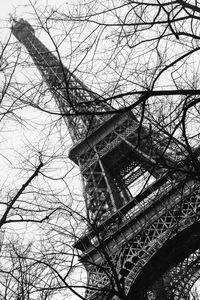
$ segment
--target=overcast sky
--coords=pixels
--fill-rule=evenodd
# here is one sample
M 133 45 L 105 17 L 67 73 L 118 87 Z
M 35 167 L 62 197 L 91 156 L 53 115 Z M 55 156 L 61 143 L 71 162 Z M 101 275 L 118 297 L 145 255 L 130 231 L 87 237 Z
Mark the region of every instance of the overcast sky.
M 31 9 L 26 7 L 28 6 L 31 6 L 31 3 L 33 3 L 37 2 L 37 4 L 41 4 L 41 5 L 45 6 L 45 4 L 50 4 L 56 6 L 58 6 L 63 3 L 66 3 L 66 1 L 58 0 L 39 0 L 35 1 L 25 0 L 7 0 L 3 1 L 0 1 L 0 18 L 3 19 L 7 19 L 9 18 L 9 14 L 15 14 L 16 11 L 18 17 L 23 17 L 23 14 L 27 13 Z

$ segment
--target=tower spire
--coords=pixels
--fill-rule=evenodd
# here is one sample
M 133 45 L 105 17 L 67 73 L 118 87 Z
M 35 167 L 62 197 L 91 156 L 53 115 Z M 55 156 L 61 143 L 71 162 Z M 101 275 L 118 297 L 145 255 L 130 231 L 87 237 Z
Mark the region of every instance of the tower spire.
M 12 19 L 13 24 L 11 30 L 15 37 L 25 46 L 45 81 L 49 87 L 56 101 L 61 113 L 64 115 L 65 123 L 66 121 L 72 140 L 75 142 L 81 139 L 100 124 L 103 118 L 96 112 L 101 112 L 106 109 L 106 105 L 101 102 L 101 98 L 82 83 L 73 73 L 69 71 L 55 55 L 47 49 L 45 45 L 35 36 L 35 32 L 32 26 L 25 20 L 21 19 L 18 22 L 16 19 Z

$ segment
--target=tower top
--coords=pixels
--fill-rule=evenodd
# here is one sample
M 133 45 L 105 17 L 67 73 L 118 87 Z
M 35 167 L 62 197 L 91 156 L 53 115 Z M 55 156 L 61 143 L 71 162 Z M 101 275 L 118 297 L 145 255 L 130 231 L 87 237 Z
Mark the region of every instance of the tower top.
M 59 55 L 57 56 L 53 53 L 36 37 L 34 29 L 26 20 L 22 19 L 17 20 L 11 17 L 12 26 L 11 30 L 14 35 L 26 48 L 32 58 L 33 61 L 37 67 L 55 99 L 60 111 L 63 115 L 73 141 L 76 142 L 83 139 L 90 132 L 95 130 L 105 120 L 104 115 L 96 114 L 96 112 L 100 113 L 108 109 L 110 107 L 102 101 L 101 97 L 92 91 L 71 72 L 70 72 L 68 68 L 63 65 Z
M 21 18 L 20 19 L 19 21 L 13 18 L 12 20 L 13 24 L 11 28 L 12 32 L 19 41 L 22 42 L 25 37 L 27 37 L 31 32 L 34 36 L 35 34 L 35 32 L 32 26 L 25 20 Z

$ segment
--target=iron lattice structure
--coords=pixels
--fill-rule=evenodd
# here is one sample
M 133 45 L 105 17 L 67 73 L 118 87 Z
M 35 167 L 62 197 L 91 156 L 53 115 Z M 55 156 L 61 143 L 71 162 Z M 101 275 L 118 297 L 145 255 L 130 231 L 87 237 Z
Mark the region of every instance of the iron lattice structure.
M 199 208 L 200 186 L 197 180 L 188 178 L 182 170 L 190 168 L 189 158 L 178 164 L 166 154 L 163 139 L 150 129 L 140 124 L 132 111 L 101 116 L 100 112 L 109 112 L 110 106 L 105 103 L 102 98 L 91 91 L 66 68 L 57 57 L 48 50 L 36 37 L 33 29 L 29 23 L 22 19 L 13 23 L 12 31 L 16 38 L 25 46 L 54 96 L 58 106 L 65 119 L 74 144 L 68 155 L 80 168 L 83 181 L 88 223 L 88 232 L 76 242 L 75 246 L 81 253 L 81 260 L 85 266 L 88 274 L 88 288 L 86 292 L 86 299 L 132 299 L 188 299 L 191 287 L 199 277 Z

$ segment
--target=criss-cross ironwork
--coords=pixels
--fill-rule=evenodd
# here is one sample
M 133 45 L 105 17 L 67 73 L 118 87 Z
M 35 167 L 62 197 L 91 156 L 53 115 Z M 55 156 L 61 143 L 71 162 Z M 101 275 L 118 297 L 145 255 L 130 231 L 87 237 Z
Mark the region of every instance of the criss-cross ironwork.
M 61 61 L 38 40 L 32 27 L 27 21 L 21 19 L 13 24 L 12 31 L 16 38 L 25 46 L 53 95 L 58 106 L 65 120 L 74 144 L 70 151 L 69 156 L 80 168 L 83 183 L 88 223 L 88 232 L 78 239 L 75 244 L 76 248 L 81 251 L 81 260 L 85 266 L 88 274 L 88 286 L 85 299 L 126 299 L 168 299 L 187 299 L 192 285 L 199 277 L 199 252 L 198 231 L 195 226 L 199 221 L 199 209 L 200 187 L 199 182 L 194 178 L 187 176 L 187 169 L 190 164 L 189 158 L 178 164 L 175 159 L 175 151 L 171 158 L 165 149 L 168 144 L 151 129 L 143 125 L 135 116 L 133 111 L 110 113 L 110 107 L 103 98 L 90 90 L 71 72 L 63 65 Z M 178 249 L 177 242 L 186 239 L 188 247 L 183 246 L 182 254 Z

